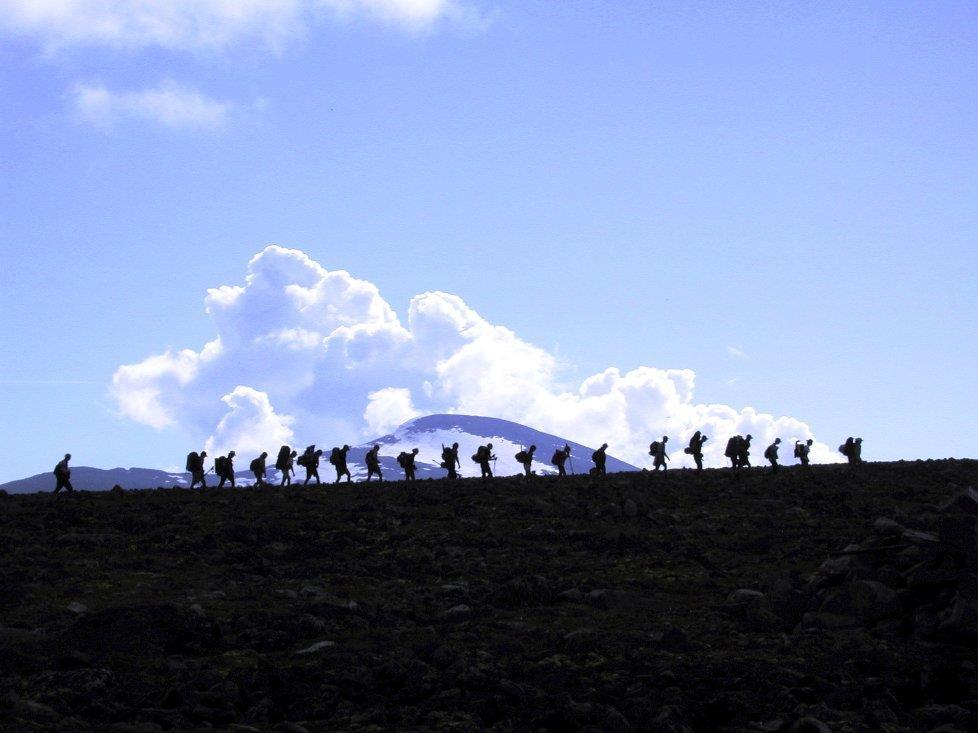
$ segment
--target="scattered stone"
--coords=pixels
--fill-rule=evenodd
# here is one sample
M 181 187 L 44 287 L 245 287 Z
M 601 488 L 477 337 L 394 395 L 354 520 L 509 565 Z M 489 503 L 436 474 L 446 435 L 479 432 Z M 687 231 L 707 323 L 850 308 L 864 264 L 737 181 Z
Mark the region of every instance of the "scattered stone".
M 443 618 L 449 620 L 458 621 L 465 620 L 471 617 L 472 613 L 472 608 L 465 604 L 460 604 L 450 608 L 442 614 Z
M 81 603 L 77 601 L 73 601 L 67 606 L 67 610 L 77 615 L 85 614 L 88 611 L 88 607 Z
M 884 517 L 880 517 L 875 520 L 873 526 L 873 530 L 876 534 L 887 537 L 901 537 L 905 531 L 904 527 L 892 519 Z
M 813 717 L 807 716 L 799 719 L 793 723 L 789 729 L 790 733 L 832 733 L 831 728 L 820 720 Z
M 582 603 L 584 599 L 584 595 L 578 588 L 573 588 L 563 591 L 558 594 L 558 598 L 564 602 L 577 603 Z

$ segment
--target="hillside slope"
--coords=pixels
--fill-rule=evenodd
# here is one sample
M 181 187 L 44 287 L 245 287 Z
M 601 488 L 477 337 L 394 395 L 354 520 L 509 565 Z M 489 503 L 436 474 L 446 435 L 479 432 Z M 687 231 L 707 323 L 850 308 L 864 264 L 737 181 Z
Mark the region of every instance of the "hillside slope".
M 736 478 L 727 471 L 616 474 L 604 478 L 397 483 L 284 490 L 166 491 L 0 497 L 0 729 L 104 729 L 121 722 L 145 731 L 245 724 L 261 730 L 473 729 L 784 731 L 808 715 L 838 731 L 969 730 L 978 723 L 976 593 L 974 499 L 937 508 L 978 480 L 978 461 L 931 461 L 818 468 L 810 476 L 792 468 L 775 477 L 756 469 Z

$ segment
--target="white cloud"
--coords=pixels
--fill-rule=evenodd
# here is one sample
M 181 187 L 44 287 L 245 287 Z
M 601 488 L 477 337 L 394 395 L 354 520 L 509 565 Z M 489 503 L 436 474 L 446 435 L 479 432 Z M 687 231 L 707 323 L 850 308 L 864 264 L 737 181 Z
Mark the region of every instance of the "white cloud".
M 573 389 L 563 388 L 555 355 L 518 337 L 511 329 L 488 322 L 456 295 L 429 291 L 411 299 L 405 326 L 374 285 L 343 271 L 329 271 L 302 252 L 271 245 L 249 261 L 244 285 L 225 285 L 209 290 L 205 304 L 218 336 L 199 353 L 189 350 L 158 355 L 118 369 L 112 384 L 122 414 L 159 429 L 177 426 L 228 447 L 237 442 L 271 451 L 293 427 L 304 443 L 339 443 L 375 437 L 420 414 L 449 411 L 510 419 L 593 446 L 608 441 L 615 455 L 642 466 L 648 464 L 648 442 L 667 433 L 675 466 L 690 462 L 681 450 L 696 429 L 710 436 L 706 451 L 708 463 L 721 466 L 725 438 L 732 433 L 753 434 L 758 451 L 779 435 L 785 442 L 812 437 L 811 429 L 799 420 L 720 405 L 694 402 L 695 374 L 688 369 L 662 369 L 644 366 L 625 372 L 613 367 L 586 379 Z M 812 458 L 821 461 L 838 459 L 826 445 L 816 443 Z M 244 427 L 252 419 L 258 424 L 252 435 Z M 271 405 L 290 416 L 277 415 Z
M 428 30 L 443 19 L 469 24 L 478 12 L 460 0 L 0 0 L 0 25 L 17 32 L 38 36 L 51 52 L 71 45 L 92 44 L 131 49 L 155 46 L 175 50 L 196 50 L 219 49 L 246 39 L 255 38 L 276 49 L 325 16 L 336 15 L 346 18 L 363 18 L 399 27 L 411 32 Z
M 107 129 L 123 119 L 140 119 L 159 123 L 171 128 L 216 128 L 223 125 L 232 106 L 229 102 L 222 102 L 207 97 L 198 91 L 165 79 L 157 87 L 134 91 L 116 92 L 99 85 L 77 84 L 72 93 L 75 111 L 82 120 Z
M 367 394 L 368 403 L 363 416 L 370 434 L 379 436 L 391 432 L 400 425 L 423 414 L 413 406 L 410 389 L 389 387 Z
M 726 349 L 727 354 L 733 358 L 744 360 L 748 359 L 748 355 L 740 348 L 735 346 L 727 346 Z
M 244 456 L 255 456 L 264 451 L 273 455 L 280 445 L 291 444 L 294 434 L 291 426 L 294 420 L 291 416 L 276 413 L 266 393 L 244 386 L 238 386 L 220 399 L 228 406 L 228 410 L 218 423 L 213 434 L 206 440 L 205 448 L 209 455 L 225 454 L 231 449 Z

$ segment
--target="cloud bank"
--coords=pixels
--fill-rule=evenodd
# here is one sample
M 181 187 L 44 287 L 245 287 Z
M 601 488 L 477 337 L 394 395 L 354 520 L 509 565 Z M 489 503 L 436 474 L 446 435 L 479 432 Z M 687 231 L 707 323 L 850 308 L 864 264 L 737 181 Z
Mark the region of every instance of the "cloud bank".
M 108 129 L 123 119 L 135 119 L 152 121 L 174 129 L 197 128 L 220 128 L 225 122 L 232 104 L 208 98 L 198 91 L 166 79 L 156 87 L 135 91 L 115 92 L 100 85 L 77 84 L 72 93 L 75 110 L 81 120 Z
M 0 24 L 14 31 L 38 37 L 49 51 L 77 45 L 101 45 L 125 49 L 152 47 L 183 51 L 218 50 L 244 40 L 256 39 L 273 48 L 281 47 L 290 38 L 301 35 L 308 27 L 325 17 L 348 19 L 362 18 L 395 26 L 410 32 L 427 31 L 442 19 L 466 23 L 477 17 L 476 10 L 458 0 L 0 0 Z
M 137 363 L 120 366 L 113 376 L 112 391 L 123 416 L 161 430 L 180 429 L 207 445 L 208 451 L 271 452 L 282 443 L 342 444 L 376 437 L 420 414 L 451 412 L 491 416 L 515 421 L 589 445 L 609 442 L 613 454 L 638 465 L 648 465 L 648 443 L 667 433 L 675 467 L 690 462 L 681 450 L 696 429 L 712 437 L 705 448 L 708 465 L 723 465 L 724 440 L 732 433 L 753 434 L 756 456 L 776 437 L 782 438 L 788 463 L 793 439 L 813 438 L 810 427 L 800 420 L 717 404 L 701 404 L 694 401 L 695 374 L 690 370 L 643 366 L 624 372 L 613 366 L 570 387 L 562 383 L 555 355 L 482 318 L 458 296 L 443 292 L 425 292 L 411 299 L 403 322 L 375 285 L 343 271 L 329 271 L 301 251 L 270 245 L 249 260 L 244 285 L 223 285 L 209 290 L 204 303 L 217 332 L 215 338 L 197 350 L 166 351 Z M 813 460 L 833 461 L 838 458 L 825 444 L 815 442 Z

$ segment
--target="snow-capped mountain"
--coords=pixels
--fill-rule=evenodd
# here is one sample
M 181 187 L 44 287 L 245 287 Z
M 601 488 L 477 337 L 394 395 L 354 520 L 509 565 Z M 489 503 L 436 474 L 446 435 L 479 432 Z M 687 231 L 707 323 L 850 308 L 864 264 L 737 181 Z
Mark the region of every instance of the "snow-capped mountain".
M 397 454 L 417 448 L 416 475 L 418 479 L 445 477 L 447 472 L 440 467 L 442 447 L 458 442 L 462 477 L 479 476 L 479 467 L 470 459 L 480 445 L 491 443 L 496 457 L 494 473 L 500 476 L 522 474 L 523 468 L 515 459 L 515 453 L 532 445 L 537 446 L 533 468 L 538 474 L 556 473 L 556 468 L 548 462 L 556 449 L 568 444 L 572 450 L 567 472 L 586 473 L 591 467 L 591 455 L 595 449 L 520 424 L 495 418 L 447 414 L 437 414 L 411 420 L 390 434 L 351 448 L 347 464 L 355 481 L 366 477 L 365 454 L 375 444 L 380 444 L 380 461 L 385 479 L 403 479 L 403 470 L 396 462 Z M 188 487 L 191 481 L 188 473 L 139 468 L 102 469 L 79 466 L 72 467 L 71 482 L 77 490 L 108 490 L 117 484 L 127 489 Z M 51 471 L 0 485 L 0 489 L 9 493 L 25 493 L 53 490 L 55 481 Z M 331 483 L 336 476 L 334 467 L 327 461 L 332 446 L 318 445 L 323 451 L 319 472 L 323 483 Z M 245 469 L 252 457 L 241 455 L 236 460 L 236 481 L 239 486 L 252 484 L 255 478 Z M 267 476 L 268 483 L 279 484 L 280 472 L 272 467 L 279 447 L 270 445 Z M 640 469 L 608 455 L 606 467 L 609 472 L 635 471 Z M 301 483 L 305 477 L 305 469 L 296 465 L 294 482 Z M 206 477 L 209 487 L 217 484 L 217 479 L 211 471 Z M 296 446 L 300 454 L 305 446 Z

